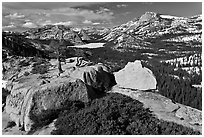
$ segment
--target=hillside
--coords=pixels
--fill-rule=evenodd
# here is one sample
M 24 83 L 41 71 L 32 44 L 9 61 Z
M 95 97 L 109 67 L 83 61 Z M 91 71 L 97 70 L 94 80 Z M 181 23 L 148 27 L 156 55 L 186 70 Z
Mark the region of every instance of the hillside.
M 2 75 L 3 84 L 2 91 L 2 108 L 3 134 L 31 134 L 38 135 L 42 134 L 69 135 L 83 134 L 114 135 L 118 134 L 123 135 L 136 134 L 163 134 L 168 135 L 183 134 L 187 135 L 192 134 L 202 134 L 202 20 L 202 15 L 197 15 L 190 17 L 180 17 L 158 13 L 150 12 L 144 14 L 125 23 L 112 28 L 100 27 L 90 27 L 78 28 L 60 25 L 47 25 L 40 27 L 27 30 L 21 33 L 6 31 L 2 32 Z
M 169 15 L 164 15 L 152 12 L 147 12 L 139 18 L 137 18 L 119 26 L 115 27 L 109 32 L 108 31 L 107 35 L 103 38 L 108 41 L 112 41 L 117 44 L 117 47 L 123 47 L 129 46 L 133 47 L 138 46 L 140 44 L 147 46 L 151 43 L 148 43 L 149 39 L 153 40 L 157 38 L 162 38 L 163 40 L 161 41 L 172 42 L 185 42 L 183 43 L 196 42 L 201 43 L 202 24 L 202 16 L 200 15 L 195 16 L 188 18 L 171 16 Z

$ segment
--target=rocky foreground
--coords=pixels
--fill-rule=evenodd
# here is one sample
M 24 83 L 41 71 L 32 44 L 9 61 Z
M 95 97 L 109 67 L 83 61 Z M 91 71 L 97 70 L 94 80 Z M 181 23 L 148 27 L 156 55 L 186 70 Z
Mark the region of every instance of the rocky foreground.
M 103 96 L 107 93 L 119 93 L 130 97 L 143 103 L 145 108 L 149 108 L 156 117 L 165 121 L 170 121 L 193 129 L 202 132 L 202 112 L 198 110 L 175 102 L 155 92 L 157 83 L 154 74 L 147 68 L 143 67 L 140 61 L 128 63 L 126 67 L 118 72 L 111 74 L 108 68 L 102 64 L 93 64 L 92 62 L 86 61 L 78 57 L 66 59 L 62 65 L 63 73 L 59 74 L 56 60 L 44 61 L 37 61 L 32 58 L 22 58 L 10 59 L 4 63 L 5 68 L 4 79 L 7 83 L 4 92 L 7 92 L 7 97 L 4 98 L 3 107 L 3 134 L 50 134 L 55 128 L 55 120 L 50 122 L 48 125 L 36 128 L 40 124 L 39 117 L 46 112 L 45 118 L 50 117 L 59 111 L 64 109 L 66 106 L 68 101 L 78 101 L 86 103 L 90 101 Z M 7 124 L 12 122 L 11 121 L 15 122 L 14 126 L 10 126 Z

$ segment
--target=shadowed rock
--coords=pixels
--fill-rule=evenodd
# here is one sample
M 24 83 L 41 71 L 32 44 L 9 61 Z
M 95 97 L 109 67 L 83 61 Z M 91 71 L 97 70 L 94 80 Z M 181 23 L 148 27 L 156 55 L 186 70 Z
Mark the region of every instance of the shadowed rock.
M 116 84 L 115 81 L 113 74 L 110 74 L 108 71 L 107 67 L 106 67 L 102 65 L 96 64 L 98 65 L 84 67 L 78 68 L 77 68 L 73 71 L 70 74 L 71 77 L 81 79 L 83 82 L 92 87 L 98 91 L 102 92 L 105 91 L 109 90 L 112 86 Z

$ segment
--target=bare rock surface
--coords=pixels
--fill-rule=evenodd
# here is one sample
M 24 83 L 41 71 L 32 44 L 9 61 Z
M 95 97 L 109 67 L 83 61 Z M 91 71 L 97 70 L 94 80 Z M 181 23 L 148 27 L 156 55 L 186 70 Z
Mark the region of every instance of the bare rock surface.
M 82 67 L 74 65 L 71 63 L 62 63 L 63 74 L 58 75 L 58 70 L 56 64 L 55 66 L 56 61 L 52 62 L 53 60 L 50 62 L 49 71 L 44 74 L 37 74 L 23 75 L 19 76 L 8 85 L 7 86 L 10 90 L 10 95 L 7 96 L 5 110 L 8 115 L 9 113 L 10 120 L 15 122 L 17 126 L 21 128 L 26 131 L 30 131 L 35 123 L 30 117 L 34 115 L 36 117 L 46 110 L 59 110 L 63 108 L 64 104 L 68 101 L 78 101 L 87 102 L 92 99 L 97 98 L 101 92 L 102 94 L 106 89 L 108 90 L 112 85 L 114 83 L 110 77 L 111 74 L 107 72 L 107 68 L 101 64 L 99 65 L 86 66 Z M 29 71 L 29 66 L 24 71 Z M 21 71 L 18 75 L 22 73 Z
M 114 84 L 114 80 L 112 79 L 107 67 L 106 67 L 101 64 L 92 65 L 90 62 L 83 66 L 77 66 L 77 58 L 68 59 L 66 63 L 62 63 L 62 68 L 64 72 L 58 75 L 57 64 L 57 60 L 51 60 L 48 73 L 42 74 L 31 74 L 27 76 L 21 74 L 31 71 L 32 66 L 23 67 L 20 72 L 17 73 L 17 77 L 13 80 L 9 82 L 6 87 L 12 92 L 8 96 L 6 100 L 6 105 L 5 109 L 6 113 L 4 112 L 2 117 L 3 127 L 5 128 L 7 123 L 14 120 L 17 126 L 11 128 L 7 128 L 2 131 L 4 135 L 12 135 L 16 134 L 20 135 L 27 134 L 25 131 L 29 131 L 35 123 L 32 119 L 30 119 L 31 114 L 37 116 L 41 114 L 44 110 L 57 109 L 62 108 L 64 103 L 68 100 L 77 100 L 81 101 L 86 102 L 90 99 L 97 97 L 98 92 L 94 91 L 104 91 L 109 89 Z M 115 92 L 123 94 L 131 97 L 143 103 L 144 107 L 148 108 L 160 119 L 167 121 L 171 121 L 184 126 L 189 127 L 202 132 L 202 113 L 201 111 L 178 103 L 174 103 L 169 99 L 159 94 L 150 92 L 144 92 L 144 88 L 140 88 L 142 90 L 136 90 L 139 88 L 132 87 L 124 87 L 118 83 L 119 84 L 115 86 L 108 92 Z M 143 69 L 151 77 L 154 84 L 154 88 L 145 88 L 148 89 L 152 89 L 156 88 L 156 81 L 151 71 L 142 67 L 140 62 L 130 63 L 130 66 L 136 66 L 139 68 L 132 68 L 132 72 L 139 73 L 134 70 Z M 38 130 L 32 134 L 39 135 L 44 135 L 51 134 L 51 131 L 55 129 L 53 122 L 52 123 Z M 135 73 L 131 73 L 131 67 L 129 69 L 129 77 Z M 126 80 L 125 75 L 120 75 L 123 77 L 119 80 Z M 25 130 L 23 131 L 19 130 L 19 127 Z M 10 72 L 8 77 L 12 76 Z M 117 76 L 116 78 L 116 83 L 118 81 Z M 139 82 L 143 79 L 138 79 Z M 128 64 L 124 69 L 127 68 Z M 82 61 L 87 62 L 82 59 Z M 114 75 L 116 76 L 118 72 Z
M 121 87 L 133 89 L 146 90 L 152 89 L 156 89 L 156 85 L 157 83 L 156 79 L 151 70 L 147 68 L 142 66 L 141 61 L 137 60 L 134 62 L 128 62 L 128 64 L 123 69 L 119 71 L 114 74 L 115 76 L 116 83 Z
M 158 18 L 156 13 L 152 12 L 147 12 L 141 16 L 139 20 L 139 22 L 144 23 L 142 22 L 147 22 L 154 21 Z
M 109 70 L 107 67 L 100 63 L 101 64 L 97 64 L 93 65 L 93 63 L 88 61 L 83 60 L 83 57 L 74 57 L 66 60 L 66 64 L 62 64 L 64 65 L 62 66 L 65 71 L 62 75 L 68 75 L 73 78 L 80 79 L 87 85 L 88 85 L 98 90 L 98 91 L 102 91 L 110 89 L 112 86 L 116 84 L 114 77 L 114 75 L 110 74 Z M 50 64 L 57 64 L 57 62 L 53 62 Z
M 5 108 L 7 113 L 10 114 L 10 118 L 19 126 L 23 126 L 27 132 L 28 131 L 31 130 L 32 125 L 34 124 L 32 120 L 30 119 L 31 115 L 31 113 L 37 116 L 38 115 L 44 110 L 48 110 L 59 109 L 63 107 L 64 103 L 69 100 L 73 101 L 78 100 L 84 102 L 88 102 L 90 96 L 94 96 L 94 92 L 90 89 L 88 89 L 86 85 L 82 81 L 78 79 L 68 78 L 63 78 L 61 77 L 54 79 L 48 83 L 42 84 L 41 86 L 41 80 L 37 77 L 28 79 L 22 83 L 15 83 L 12 90 L 10 95 L 7 97 L 6 108 Z
M 180 104 L 179 107 L 180 105 L 180 109 L 177 110 L 175 114 L 175 115 L 181 119 L 184 119 L 189 122 L 189 123 L 193 125 L 197 125 L 202 126 L 202 111 L 200 111 L 196 109 Z
M 22 135 L 27 134 L 23 131 L 19 130 L 19 127 L 16 126 L 12 127 L 8 127 L 9 122 L 11 121 L 8 114 L 4 111 L 2 113 L 2 135 Z
M 171 101 L 171 99 L 169 99 L 157 93 L 147 92 L 142 91 L 138 90 L 134 90 L 130 89 L 122 88 L 117 85 L 115 86 L 114 86 L 110 92 L 114 92 L 119 93 L 126 95 L 143 103 L 145 108 L 149 108 L 152 113 L 154 114 L 160 119 L 167 121 L 176 122 L 174 123 L 180 124 L 184 126 L 192 128 L 195 130 L 202 132 L 202 111 L 198 110 L 194 108 L 177 103 Z

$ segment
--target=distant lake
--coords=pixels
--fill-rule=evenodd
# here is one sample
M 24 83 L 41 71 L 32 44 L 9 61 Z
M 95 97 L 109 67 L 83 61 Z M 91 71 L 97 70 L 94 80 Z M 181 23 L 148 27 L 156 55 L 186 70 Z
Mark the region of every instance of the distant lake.
M 106 43 L 90 43 L 88 44 L 81 45 L 69 46 L 70 47 L 83 48 L 96 48 L 105 47 L 103 45 Z

